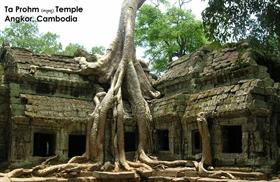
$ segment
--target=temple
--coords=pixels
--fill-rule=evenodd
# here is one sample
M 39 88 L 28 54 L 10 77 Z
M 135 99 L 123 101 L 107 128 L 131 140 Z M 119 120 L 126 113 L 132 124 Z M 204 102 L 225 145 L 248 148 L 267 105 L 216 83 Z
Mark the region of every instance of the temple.
M 196 121 L 197 113 L 202 112 L 206 113 L 211 139 L 212 152 L 215 166 L 242 166 L 271 170 L 280 158 L 280 62 L 275 58 L 267 56 L 250 48 L 247 43 L 241 43 L 224 48 L 217 48 L 203 47 L 194 53 L 182 57 L 175 61 L 169 63 L 167 71 L 157 80 L 153 83 L 155 88 L 162 93 L 162 97 L 149 101 L 150 106 L 153 117 L 154 131 L 155 154 L 161 159 L 167 160 L 182 159 L 200 160 L 201 156 L 201 140 Z M 97 83 L 97 78 L 79 75 L 79 64 L 71 57 L 56 55 L 39 55 L 25 49 L 18 48 L 2 47 L 0 54 L 0 161 L 1 165 L 28 165 L 35 164 L 53 155 L 59 155 L 62 160 L 66 160 L 71 157 L 83 154 L 85 150 L 86 132 L 86 124 L 89 119 L 89 114 L 94 110 L 93 97 L 103 86 Z M 129 108 L 129 103 L 125 103 L 125 148 L 128 158 L 132 157 L 137 147 L 137 129 Z

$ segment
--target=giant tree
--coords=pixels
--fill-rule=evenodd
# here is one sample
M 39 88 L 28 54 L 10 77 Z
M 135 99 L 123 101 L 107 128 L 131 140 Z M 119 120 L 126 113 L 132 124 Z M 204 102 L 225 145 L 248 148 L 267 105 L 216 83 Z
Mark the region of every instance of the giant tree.
M 163 161 L 157 161 L 146 155 L 152 151 L 152 132 L 151 125 L 152 119 L 148 104 L 145 98 L 151 99 L 159 97 L 160 93 L 154 90 L 135 55 L 134 34 L 135 21 L 137 9 L 144 3 L 144 0 L 124 0 L 122 7 L 119 27 L 116 38 L 113 42 L 105 55 L 96 62 L 88 62 L 80 57 L 81 71 L 82 74 L 93 74 L 97 76 L 100 83 L 110 83 L 110 89 L 96 94 L 95 101 L 96 106 L 92 116 L 92 120 L 88 128 L 88 139 L 85 157 L 91 160 L 97 161 L 97 164 L 102 165 L 105 161 L 109 159 L 104 150 L 104 141 L 105 126 L 109 110 L 113 109 L 113 117 L 111 141 L 113 148 L 112 152 L 116 170 L 121 166 L 126 169 L 131 169 L 125 158 L 124 145 L 124 133 L 123 124 L 124 116 L 123 101 L 124 93 L 127 93 L 126 97 L 130 103 L 133 115 L 137 123 L 139 138 L 139 142 L 137 152 L 137 157 L 141 162 L 152 166 L 160 164 L 169 165 L 175 165 L 186 164 L 186 161 L 175 161 L 171 162 Z

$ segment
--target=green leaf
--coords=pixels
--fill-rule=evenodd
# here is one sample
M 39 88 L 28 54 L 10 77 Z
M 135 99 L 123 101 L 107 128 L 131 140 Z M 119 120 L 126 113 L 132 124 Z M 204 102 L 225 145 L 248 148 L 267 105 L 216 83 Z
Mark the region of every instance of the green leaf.
M 170 5 L 166 5 L 165 11 L 161 10 L 159 7 L 155 7 L 150 5 L 143 5 L 143 6 L 137 16 L 136 25 L 136 45 L 144 47 L 145 51 L 145 57 L 151 60 L 152 66 L 153 71 L 158 73 L 164 71 L 168 62 L 171 61 L 173 56 L 179 56 L 179 57 L 194 51 L 208 42 L 203 30 L 202 22 L 195 19 L 190 10 L 186 10 Z

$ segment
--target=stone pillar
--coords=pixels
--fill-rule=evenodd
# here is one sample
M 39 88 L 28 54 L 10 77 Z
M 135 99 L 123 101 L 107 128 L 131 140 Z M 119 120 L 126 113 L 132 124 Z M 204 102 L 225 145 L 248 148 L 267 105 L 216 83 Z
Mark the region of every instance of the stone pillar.
M 56 141 L 56 154 L 59 155 L 61 160 L 67 160 L 68 158 L 68 137 L 67 132 L 63 129 L 65 128 L 61 128 L 58 134 Z

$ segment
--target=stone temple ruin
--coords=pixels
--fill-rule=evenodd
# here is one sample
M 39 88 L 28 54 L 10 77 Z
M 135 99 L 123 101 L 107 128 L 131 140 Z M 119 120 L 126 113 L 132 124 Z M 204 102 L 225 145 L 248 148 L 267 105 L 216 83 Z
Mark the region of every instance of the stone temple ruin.
M 258 167 L 259 166 L 270 166 L 280 157 L 280 132 L 279 114 L 280 104 L 280 97 L 279 71 L 280 65 L 274 61 L 254 52 L 245 45 L 237 47 L 211 51 L 210 49 L 203 48 L 189 56 L 185 56 L 169 64 L 168 71 L 156 82 L 156 88 L 164 94 L 163 98 L 153 101 L 151 105 L 156 126 L 159 131 L 165 131 L 169 137 L 169 154 L 179 158 L 192 159 L 200 159 L 201 143 L 196 121 L 196 114 L 202 111 L 208 113 L 208 121 L 215 164 L 217 165 L 246 166 Z
M 154 84 L 155 88 L 161 92 L 163 96 L 150 102 L 150 106 L 154 122 L 154 139 L 157 157 L 166 160 L 181 159 L 201 159 L 201 141 L 196 122 L 196 114 L 200 112 L 206 112 L 210 131 L 213 156 L 215 166 L 236 166 L 258 168 L 265 170 L 271 170 L 280 159 L 280 63 L 253 50 L 246 43 L 222 49 L 213 49 L 205 47 L 192 54 L 184 56 L 168 64 L 168 69 Z M 86 124 L 94 107 L 92 100 L 95 94 L 102 86 L 97 83 L 95 78 L 78 75 L 79 65 L 73 57 L 59 56 L 38 55 L 24 49 L 6 47 L 1 49 L 0 58 L 0 161 L 3 167 L 8 164 L 16 166 L 36 164 L 50 156 L 57 155 L 66 160 L 71 157 L 84 153 L 85 143 Z M 128 158 L 133 156 L 134 152 L 137 148 L 137 129 L 130 112 L 128 108 L 125 112 L 125 148 Z

